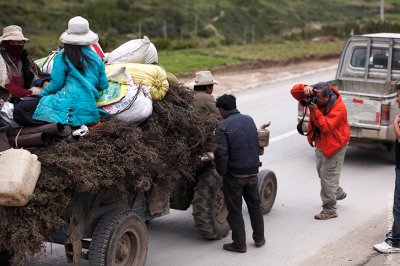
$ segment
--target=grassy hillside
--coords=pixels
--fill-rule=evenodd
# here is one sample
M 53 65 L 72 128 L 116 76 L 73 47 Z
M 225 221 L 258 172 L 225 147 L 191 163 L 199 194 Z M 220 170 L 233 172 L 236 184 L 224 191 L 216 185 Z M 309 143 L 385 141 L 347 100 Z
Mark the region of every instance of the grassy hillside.
M 66 29 L 69 18 L 80 15 L 89 20 L 91 29 L 100 35 L 100 43 L 105 51 L 110 51 L 129 40 L 147 35 L 156 46 L 159 52 L 160 61 L 167 69 L 176 74 L 223 65 L 235 64 L 239 62 L 255 60 L 283 59 L 291 57 L 339 53 L 343 38 L 352 30 L 357 34 L 376 32 L 397 32 L 400 27 L 400 0 L 385 0 L 385 22 L 382 26 L 379 21 L 380 15 L 380 0 L 374 0 L 200 0 L 23 0 L 0 0 L 0 11 L 4 15 L 0 16 L 0 29 L 11 24 L 20 25 L 31 42 L 27 47 L 33 57 L 38 58 L 46 55 L 60 44 L 59 36 Z M 315 43 L 311 41 L 314 36 L 333 36 L 340 37 L 327 43 Z
M 265 61 L 270 60 L 285 61 L 286 59 L 307 57 L 312 56 L 318 56 L 330 54 L 338 54 L 343 45 L 343 40 L 338 40 L 327 42 L 299 41 L 288 41 L 269 43 L 260 43 L 249 45 L 243 45 L 221 46 L 214 49 L 200 48 L 175 51 L 161 51 L 159 54 L 159 62 L 171 72 L 179 74 L 201 69 L 208 69 L 220 66 L 231 65 L 248 61 L 256 61 L 261 60 Z
M 46 55 L 60 44 L 58 37 L 66 29 L 68 20 L 72 17 L 78 15 L 84 16 L 89 20 L 92 30 L 99 34 L 102 47 L 108 52 L 126 41 L 146 35 L 155 43 L 158 50 L 169 50 L 168 54 L 175 54 L 170 50 L 185 49 L 189 51 L 204 51 L 208 49 L 220 49 L 221 45 L 231 45 L 255 43 L 278 38 L 289 40 L 308 40 L 315 36 L 324 35 L 332 35 L 342 38 L 353 29 L 358 33 L 385 31 L 397 31 L 400 27 L 400 0 L 385 0 L 385 25 L 379 25 L 379 0 L 232 0 L 69 0 L 0 0 L 0 9 L 3 14 L 0 18 L 0 28 L 13 23 L 22 26 L 25 33 L 32 41 L 28 48 L 33 56 L 38 57 Z M 231 58 L 223 58 L 231 62 L 239 59 Z M 215 58 L 215 62 L 222 58 Z

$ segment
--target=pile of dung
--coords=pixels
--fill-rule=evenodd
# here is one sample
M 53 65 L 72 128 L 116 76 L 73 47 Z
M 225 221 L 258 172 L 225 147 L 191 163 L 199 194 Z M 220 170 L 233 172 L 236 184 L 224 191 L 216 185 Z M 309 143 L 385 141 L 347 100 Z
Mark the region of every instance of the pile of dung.
M 24 264 L 35 254 L 43 250 L 43 243 L 46 239 L 46 235 L 57 227 L 63 219 L 66 209 L 72 198 L 73 192 L 97 191 L 113 187 L 118 189 L 121 193 L 126 195 L 127 191 L 149 191 L 154 185 L 166 190 L 172 190 L 175 182 L 183 178 L 192 179 L 196 167 L 201 163 L 200 157 L 203 153 L 214 150 L 214 140 L 213 133 L 218 124 L 218 118 L 193 110 L 193 94 L 183 86 L 171 87 L 164 100 L 153 102 L 153 114 L 145 121 L 139 125 L 132 123 L 124 123 L 113 120 L 104 123 L 100 126 L 90 129 L 90 133 L 77 141 L 67 144 L 61 142 L 52 146 L 33 149 L 33 153 L 37 154 L 42 165 L 42 171 L 35 189 L 33 197 L 25 207 L 0 207 L 0 248 L 11 250 L 13 254 L 13 265 Z

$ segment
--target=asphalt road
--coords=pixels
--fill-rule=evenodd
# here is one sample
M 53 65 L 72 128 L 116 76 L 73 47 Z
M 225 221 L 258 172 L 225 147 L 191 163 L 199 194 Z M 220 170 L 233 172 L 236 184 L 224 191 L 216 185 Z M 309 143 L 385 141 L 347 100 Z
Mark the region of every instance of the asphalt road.
M 386 153 L 380 149 L 364 150 L 350 147 L 347 152 L 341 178 L 341 185 L 348 194 L 347 198 L 338 205 L 338 218 L 325 221 L 314 220 L 314 215 L 321 210 L 321 201 L 319 195 L 320 187 L 315 168 L 315 159 L 314 150 L 308 144 L 305 138 L 296 132 L 297 103 L 289 93 L 291 87 L 297 83 L 313 84 L 319 81 L 334 79 L 335 69 L 329 69 L 266 84 L 250 89 L 234 93 L 237 98 L 238 109 L 242 112 L 253 116 L 258 126 L 265 121 L 272 121 L 270 128 L 271 134 L 270 145 L 262 156 L 263 168 L 271 169 L 276 173 L 278 181 L 278 192 L 274 207 L 264 219 L 267 243 L 263 248 L 255 248 L 251 236 L 251 230 L 247 211 L 244 206 L 244 217 L 246 222 L 248 251 L 244 254 L 229 253 L 222 249 L 222 244 L 230 242 L 230 234 L 224 239 L 217 241 L 206 241 L 201 238 L 194 227 L 191 211 L 172 211 L 169 215 L 153 220 L 148 224 L 149 238 L 149 248 L 146 265 L 151 266 L 222 266 L 239 265 L 243 266 L 270 265 L 364 265 L 378 254 L 372 250 L 372 245 L 383 238 L 391 220 L 390 215 L 394 182 L 394 166 L 387 158 Z M 39 256 L 29 265 L 68 265 L 63 254 L 63 247 L 56 245 L 50 245 L 46 254 Z M 367 265 L 382 265 L 392 257 L 385 257 L 376 264 L 372 263 Z

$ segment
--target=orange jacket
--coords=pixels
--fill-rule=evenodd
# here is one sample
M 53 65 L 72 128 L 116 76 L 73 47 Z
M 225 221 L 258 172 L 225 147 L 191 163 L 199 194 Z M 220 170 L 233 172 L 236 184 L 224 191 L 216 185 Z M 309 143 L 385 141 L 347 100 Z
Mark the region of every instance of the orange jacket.
M 320 109 L 310 110 L 310 119 L 308 125 L 308 131 L 309 135 L 307 137 L 310 144 L 312 144 L 315 140 L 315 146 L 321 149 L 324 156 L 326 157 L 330 157 L 340 150 L 343 146 L 347 145 L 350 139 L 350 127 L 347 118 L 347 112 L 346 107 L 339 92 L 335 87 L 330 85 L 331 88 L 338 96 L 336 101 L 330 109 L 327 115 L 324 115 Z M 304 91 L 305 84 L 297 84 L 292 88 L 291 93 L 294 98 L 299 101 L 305 98 Z M 315 136 L 315 132 L 312 131 L 312 122 L 316 128 L 320 128 L 320 137 Z

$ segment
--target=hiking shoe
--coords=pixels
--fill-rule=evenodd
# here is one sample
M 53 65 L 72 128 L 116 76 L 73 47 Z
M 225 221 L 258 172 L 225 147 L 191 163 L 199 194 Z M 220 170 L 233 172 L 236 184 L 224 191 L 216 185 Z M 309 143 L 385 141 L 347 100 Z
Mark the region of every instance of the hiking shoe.
M 264 238 L 263 240 L 261 240 L 255 241 L 255 245 L 256 247 L 260 247 L 264 245 L 265 245 L 266 241 Z
M 387 254 L 390 253 L 398 253 L 400 252 L 400 248 L 394 247 L 384 241 L 382 243 L 376 244 L 373 246 L 375 250 L 379 251 L 379 252 Z
M 223 249 L 227 250 L 228 251 L 242 253 L 246 253 L 247 249 L 246 247 L 241 248 L 237 247 L 235 243 L 233 241 L 232 243 L 226 244 L 223 245 Z
M 315 219 L 320 220 L 325 220 L 333 218 L 336 218 L 338 216 L 336 212 L 337 211 L 321 211 L 320 213 L 315 215 Z
M 344 193 L 340 196 L 335 199 L 337 200 L 343 200 L 347 197 L 347 193 L 346 192 L 342 192 Z

